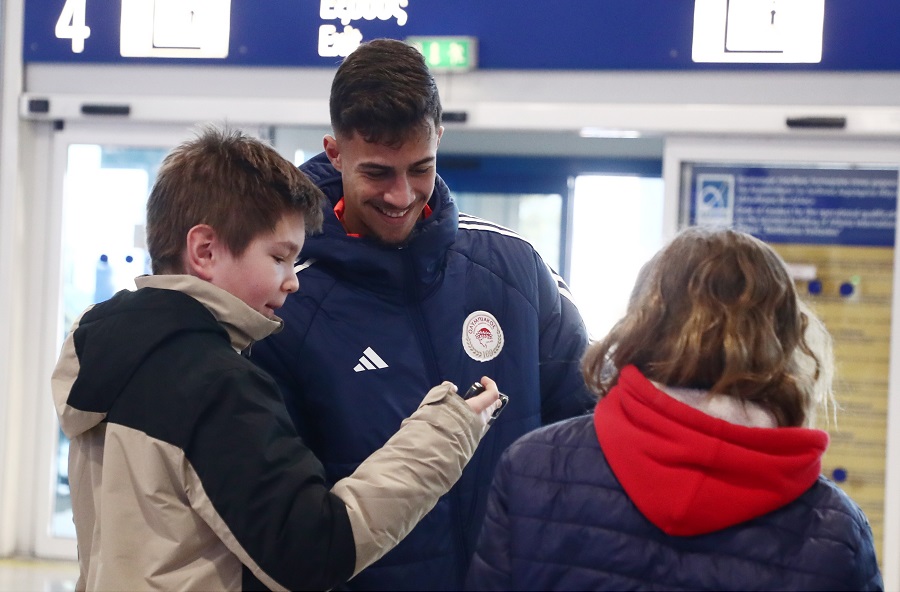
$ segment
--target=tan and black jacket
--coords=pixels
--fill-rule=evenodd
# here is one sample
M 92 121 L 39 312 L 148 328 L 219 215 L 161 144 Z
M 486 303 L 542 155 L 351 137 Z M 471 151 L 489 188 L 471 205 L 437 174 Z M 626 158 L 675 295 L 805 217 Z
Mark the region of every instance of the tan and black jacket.
M 321 464 L 297 436 L 273 380 L 237 352 L 281 327 L 231 295 L 191 276 L 148 276 L 137 279 L 139 291 L 123 292 L 83 313 L 68 337 L 52 379 L 53 396 L 63 432 L 70 438 L 69 474 L 81 572 L 78 589 L 236 590 L 257 580 L 271 589 L 328 589 L 348 579 L 392 548 L 456 481 L 484 432 L 483 420 L 471 412 L 449 383 L 433 389 L 394 437 L 351 475 L 328 488 Z

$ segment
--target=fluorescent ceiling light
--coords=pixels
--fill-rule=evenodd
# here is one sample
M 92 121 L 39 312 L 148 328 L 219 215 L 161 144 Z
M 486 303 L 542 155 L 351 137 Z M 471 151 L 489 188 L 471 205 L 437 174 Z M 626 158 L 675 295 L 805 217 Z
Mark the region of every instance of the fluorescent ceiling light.
M 642 135 L 639 131 L 631 130 L 623 130 L 595 127 L 583 127 L 579 133 L 580 137 L 587 138 L 608 138 L 612 139 L 619 138 L 638 138 Z

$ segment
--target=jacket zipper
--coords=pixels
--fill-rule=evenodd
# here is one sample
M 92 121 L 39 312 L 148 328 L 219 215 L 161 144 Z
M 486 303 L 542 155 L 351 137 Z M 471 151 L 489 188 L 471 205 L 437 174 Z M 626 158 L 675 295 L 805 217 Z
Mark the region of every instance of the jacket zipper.
M 438 367 L 432 344 L 425 326 L 424 317 L 415 269 L 414 258 L 409 249 L 401 246 L 401 256 L 404 262 L 405 286 L 405 295 L 408 307 L 415 312 L 411 315 L 413 322 L 417 340 L 424 357 L 431 385 L 436 385 L 443 379 L 439 374 Z M 462 527 L 464 515 L 459 491 L 454 488 L 447 494 L 450 506 L 450 515 L 455 518 L 451 526 L 456 540 L 454 547 L 454 558 L 457 564 L 457 573 L 463 573 L 465 566 L 466 547 L 464 532 Z M 463 584 L 461 579 L 456 584 Z

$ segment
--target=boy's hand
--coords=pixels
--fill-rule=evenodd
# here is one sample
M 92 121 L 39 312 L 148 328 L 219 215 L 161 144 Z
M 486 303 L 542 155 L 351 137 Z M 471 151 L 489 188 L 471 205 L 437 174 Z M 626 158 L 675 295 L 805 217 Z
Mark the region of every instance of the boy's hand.
M 480 415 L 486 424 L 488 424 L 493 414 L 501 405 L 500 394 L 495 381 L 484 375 L 480 381 L 484 387 L 484 391 L 465 400 L 472 411 Z

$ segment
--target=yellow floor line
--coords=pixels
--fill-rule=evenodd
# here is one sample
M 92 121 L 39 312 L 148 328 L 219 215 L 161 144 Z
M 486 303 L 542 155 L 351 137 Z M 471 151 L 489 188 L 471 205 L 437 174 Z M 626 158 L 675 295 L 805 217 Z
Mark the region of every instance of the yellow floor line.
M 0 566 L 11 567 L 63 568 L 68 569 L 73 568 L 77 568 L 77 562 L 73 561 L 59 560 L 52 560 L 32 558 L 22 557 L 13 557 L 9 558 L 0 558 Z

